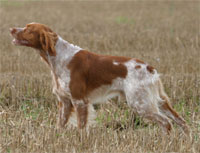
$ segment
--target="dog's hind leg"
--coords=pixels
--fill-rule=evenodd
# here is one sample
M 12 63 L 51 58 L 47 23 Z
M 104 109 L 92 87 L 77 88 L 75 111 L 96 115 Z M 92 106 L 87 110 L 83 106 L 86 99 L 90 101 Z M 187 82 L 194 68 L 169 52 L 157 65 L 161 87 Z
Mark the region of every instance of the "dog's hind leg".
M 172 128 L 171 124 L 167 117 L 166 117 L 162 114 L 158 112 L 154 113 L 156 112 L 151 112 L 153 113 L 148 113 L 144 115 L 144 117 L 150 120 L 159 124 L 163 129 L 165 133 L 169 134 Z
M 160 102 L 159 107 L 160 111 L 165 114 L 165 115 L 171 119 L 182 128 L 185 133 L 188 134 L 190 133 L 189 128 L 186 123 L 184 119 L 180 116 L 179 115 L 171 106 L 169 100 L 168 96 L 166 94 L 163 89 L 162 84 L 163 83 L 159 82 L 160 89 L 159 90 L 160 97 L 162 101 Z
M 169 118 L 159 110 L 159 103 L 160 99 L 158 89 L 156 82 L 155 83 L 138 86 L 139 87 L 133 90 L 130 90 L 130 88 L 127 88 L 127 90 L 125 92 L 126 97 L 128 105 L 132 108 L 133 108 L 133 111 L 142 117 L 157 123 L 158 124 L 162 127 L 165 132 L 169 134 L 169 133 L 171 130 L 171 124 Z
M 163 101 L 161 103 L 159 107 L 161 112 L 165 114 L 165 115 L 171 119 L 182 128 L 185 133 L 188 134 L 190 133 L 189 128 L 186 123 L 184 119 L 180 116 L 179 115 L 170 105 L 169 100 L 168 102 L 168 97 L 163 96 L 161 97 Z

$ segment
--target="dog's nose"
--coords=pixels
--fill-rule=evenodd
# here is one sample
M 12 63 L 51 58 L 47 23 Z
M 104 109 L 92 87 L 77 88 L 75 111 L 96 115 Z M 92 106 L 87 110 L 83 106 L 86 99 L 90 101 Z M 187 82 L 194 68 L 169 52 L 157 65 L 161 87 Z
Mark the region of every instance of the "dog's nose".
M 16 31 L 16 28 L 10 28 L 10 33 L 12 34 L 16 33 L 17 29 Z

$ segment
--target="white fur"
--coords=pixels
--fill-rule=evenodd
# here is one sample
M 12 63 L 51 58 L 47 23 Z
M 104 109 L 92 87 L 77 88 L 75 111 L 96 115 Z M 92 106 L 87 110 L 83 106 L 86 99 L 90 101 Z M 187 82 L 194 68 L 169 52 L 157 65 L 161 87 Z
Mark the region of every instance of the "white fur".
M 70 62 L 74 55 L 80 51 L 81 49 L 80 47 L 73 45 L 59 37 L 55 47 L 57 55 L 58 56 L 48 56 L 48 60 L 50 63 L 51 69 L 53 73 L 52 72 L 53 84 L 53 93 L 56 94 L 57 97 L 59 101 L 65 97 L 72 99 L 70 92 L 69 86 L 70 78 L 70 72 L 66 65 Z M 88 104 L 88 120 L 87 127 L 92 125 L 95 124 L 95 119 L 96 115 L 92 104 Z M 77 126 L 77 119 L 75 111 L 74 113 L 73 111 L 69 119 L 69 123 L 74 126 Z M 54 73 L 55 73 L 56 77 L 57 75 L 59 86 L 60 84 L 60 88 L 57 87 L 55 78 Z M 78 103 L 83 103 L 83 101 L 75 101 L 76 105 Z M 75 100 L 72 100 L 72 104 L 73 102 Z
M 58 97 L 60 96 L 64 96 L 67 94 L 68 96 L 72 96 L 68 93 L 70 93 L 69 87 L 70 77 L 70 72 L 68 68 L 67 70 L 67 65 L 71 60 L 75 54 L 81 50 L 81 48 L 72 44 L 71 44 L 59 37 L 57 42 L 55 46 L 56 51 L 57 55 L 55 56 L 49 56 L 49 58 L 48 60 L 51 66 L 51 70 L 54 72 L 58 79 L 58 83 L 59 83 L 61 88 L 57 88 L 55 85 L 55 78 L 52 73 L 54 85 L 53 89 L 53 93 L 55 93 Z
M 115 65 L 119 65 L 119 63 L 114 61 L 113 64 Z
M 88 96 L 83 99 L 76 100 L 72 97 L 69 86 L 71 78 L 70 71 L 67 66 L 75 55 L 81 50 L 81 48 L 67 42 L 60 37 L 59 36 L 55 46 L 56 56 L 51 56 L 48 51 L 39 50 L 39 52 L 43 59 L 48 63 L 51 68 L 52 75 L 53 81 L 53 93 L 55 93 L 59 101 L 59 116 L 58 125 L 63 127 L 67 122 L 68 117 L 71 115 L 69 121 L 73 124 L 77 125 L 76 115 L 78 114 L 80 119 L 78 124 L 81 129 L 87 123 L 86 127 L 92 123 L 94 123 L 95 113 L 92 104 L 97 103 L 101 103 L 106 102 L 110 99 L 117 96 L 125 98 L 129 106 L 137 113 L 141 116 L 156 122 L 162 126 L 167 133 L 171 130 L 171 125 L 168 119 L 170 118 L 183 128 L 185 133 L 189 133 L 188 126 L 184 123 L 186 123 L 171 107 L 167 96 L 165 93 L 157 71 L 150 66 L 137 60 L 132 59 L 127 62 L 123 63 L 123 62 L 112 61 L 114 66 L 121 65 L 123 64 L 127 70 L 127 75 L 123 78 L 118 78 L 114 79 L 110 85 L 101 85 L 97 88 L 91 91 Z M 27 46 L 29 42 L 26 40 L 20 40 L 16 39 L 18 32 L 23 30 L 23 28 L 11 28 L 10 31 L 14 38 L 15 38 L 13 42 L 16 45 L 23 45 Z M 106 77 L 106 74 L 102 74 L 102 75 Z M 88 117 L 86 123 L 86 116 Z M 88 112 L 84 109 L 87 108 Z M 78 67 L 76 71 L 79 71 Z
M 125 96 L 126 99 L 129 106 L 132 107 L 135 112 L 141 115 L 145 115 L 149 108 L 154 111 L 158 113 L 158 104 L 160 100 L 158 84 L 159 76 L 155 69 L 154 73 L 150 73 L 147 69 L 147 64 L 138 63 L 134 60 L 131 60 L 123 64 L 127 67 L 128 73 L 126 78 L 117 78 L 113 80 L 111 85 L 103 85 L 91 92 L 88 97 L 89 103 L 89 114 L 88 121 L 94 120 L 94 110 L 91 104 L 97 103 L 101 103 L 106 102 L 110 99 L 114 97 L 119 96 L 117 97 Z M 70 76 L 70 71 L 66 66 L 71 60 L 75 54 L 81 50 L 81 48 L 77 46 L 71 44 L 59 37 L 55 47 L 58 56 L 49 56 L 48 60 L 49 60 L 51 67 L 52 71 L 57 75 L 58 81 L 60 85 L 60 88 L 57 87 L 55 83 L 55 76 L 53 76 L 54 84 L 53 91 L 57 96 L 59 100 L 64 96 L 65 97 L 72 98 L 70 92 L 69 88 Z M 78 122 L 74 120 L 75 114 L 72 114 L 70 121 L 71 123 L 75 124 Z M 142 66 L 138 70 L 134 67 L 138 65 Z M 118 65 L 118 63 L 114 61 L 113 64 Z M 76 103 L 79 101 L 72 101 Z

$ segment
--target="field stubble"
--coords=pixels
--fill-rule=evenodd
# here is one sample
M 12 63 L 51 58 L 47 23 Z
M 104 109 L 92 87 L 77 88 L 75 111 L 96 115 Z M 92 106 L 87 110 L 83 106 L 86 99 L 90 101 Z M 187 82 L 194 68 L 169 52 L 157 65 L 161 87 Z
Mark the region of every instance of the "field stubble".
M 0 152 L 188 152 L 200 152 L 200 41 L 200 2 L 153 2 L 96 2 L 17 2 L 11 3 L 5 1 L 0 3 L 0 35 L 1 33 L 0 42 Z M 126 106 L 125 102 L 117 103 L 115 99 L 97 109 L 97 127 L 89 129 L 89 133 L 70 128 L 59 130 L 55 128 L 57 112 L 57 101 L 52 92 L 50 72 L 47 66 L 41 61 L 39 57 L 33 49 L 22 47 L 16 47 L 11 44 L 12 39 L 9 34 L 9 27 L 18 26 L 22 26 L 33 21 L 46 24 L 65 39 L 84 48 L 101 54 L 127 56 L 141 59 L 149 63 L 157 69 L 161 75 L 166 90 L 172 102 L 173 107 L 185 118 L 192 131 L 192 139 L 191 141 L 181 133 L 180 129 L 175 126 L 170 136 L 165 136 L 157 125 L 148 122 L 139 118 L 133 124 L 131 110 Z

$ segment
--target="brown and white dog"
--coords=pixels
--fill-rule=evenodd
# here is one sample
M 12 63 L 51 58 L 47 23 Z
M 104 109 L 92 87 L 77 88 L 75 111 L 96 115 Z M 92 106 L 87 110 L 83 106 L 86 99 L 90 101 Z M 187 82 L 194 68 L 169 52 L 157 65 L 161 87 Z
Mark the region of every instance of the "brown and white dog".
M 141 116 L 157 123 L 162 126 L 167 133 L 172 129 L 169 118 L 182 127 L 185 133 L 189 133 L 189 129 L 184 120 L 170 105 L 168 96 L 164 92 L 162 83 L 156 70 L 151 66 L 137 59 L 124 57 L 99 55 L 82 49 L 64 40 L 49 28 L 45 25 L 37 23 L 31 23 L 22 28 L 11 28 L 10 31 L 14 38 L 13 43 L 17 45 L 32 47 L 38 50 L 40 55 L 45 62 L 49 65 L 53 79 L 53 92 L 57 97 L 59 101 L 59 117 L 58 124 L 62 127 L 67 123 L 70 117 L 75 112 L 77 116 L 77 123 L 79 128 L 84 128 L 90 121 L 93 111 L 92 104 L 105 102 L 109 99 L 116 96 L 124 96 L 128 105 L 132 108 L 134 112 Z

